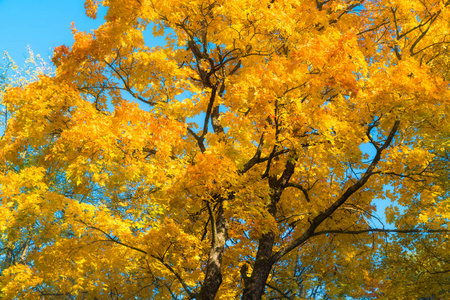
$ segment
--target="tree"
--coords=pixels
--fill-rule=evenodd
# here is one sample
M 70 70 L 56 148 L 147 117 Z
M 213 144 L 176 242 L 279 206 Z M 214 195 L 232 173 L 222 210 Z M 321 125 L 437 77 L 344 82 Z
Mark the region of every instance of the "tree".
M 11 115 L 0 144 L 1 170 L 1 225 L 4 260 L 9 250 L 5 245 L 27 240 L 27 255 L 2 269 L 1 292 L 4 299 L 283 299 L 363 297 L 449 297 L 448 267 L 448 190 L 446 158 L 449 132 L 448 49 L 448 1 L 243 1 L 201 0 L 177 1 L 124 0 L 101 2 L 107 9 L 105 23 L 90 34 L 73 28 L 75 43 L 70 47 L 63 45 L 54 50 L 55 76 L 39 76 L 39 80 L 22 87 L 7 89 L 2 101 Z M 167 37 L 165 47 L 147 47 L 143 35 L 151 23 L 154 35 Z M 392 227 L 388 229 L 374 221 L 377 201 L 387 202 L 386 218 Z M 88 16 L 96 18 L 98 0 L 85 2 Z M 413 284 L 429 294 L 419 296 L 407 287 Z M 423 274 L 437 284 L 421 280 Z
M 3 275 L 7 274 L 8 270 L 20 269 L 21 266 L 26 263 L 27 256 L 32 242 L 28 233 L 23 231 L 19 234 L 6 229 L 10 222 L 15 221 L 11 217 L 11 213 L 14 209 L 14 203 L 8 202 L 8 198 L 2 199 L 2 205 L 1 209 L 2 215 L 2 238 L 0 242 L 1 247 L 2 259 L 0 266 L 2 273 L 2 288 L 7 281 Z M 19 67 L 12 59 L 6 51 L 3 55 L 0 67 L 0 98 L 1 100 L 7 88 L 14 88 L 23 87 L 30 83 L 38 80 L 40 76 L 52 74 L 52 69 L 39 55 L 35 55 L 29 46 L 28 49 L 28 56 L 23 67 Z M 35 163 L 27 153 L 28 151 L 21 152 L 21 162 L 13 164 L 6 162 L 2 166 L 7 166 L 10 171 L 17 173 Z M 6 135 L 5 130 L 9 125 L 10 113 L 7 106 L 2 105 L 0 114 L 1 118 L 0 125 L 1 126 L 2 138 Z M 10 185 L 2 179 L 1 183 L 2 197 L 7 193 L 9 187 L 13 189 L 22 187 L 26 185 L 24 184 L 17 186 Z M 2 168 L 2 175 L 8 170 Z M 19 265 L 17 269 L 15 265 Z

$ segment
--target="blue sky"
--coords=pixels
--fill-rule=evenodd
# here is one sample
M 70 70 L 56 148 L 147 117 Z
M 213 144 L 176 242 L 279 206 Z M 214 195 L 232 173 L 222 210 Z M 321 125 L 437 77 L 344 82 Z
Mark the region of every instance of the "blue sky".
M 29 45 L 35 54 L 40 54 L 44 59 L 48 61 L 52 54 L 53 48 L 64 44 L 70 46 L 73 42 L 73 40 L 70 28 L 71 22 L 75 22 L 76 28 L 83 31 L 89 31 L 99 26 L 104 21 L 101 13 L 96 20 L 92 20 L 85 15 L 84 4 L 84 0 L 0 0 L 0 55 L 6 50 L 17 64 L 21 66 L 27 55 L 27 45 Z

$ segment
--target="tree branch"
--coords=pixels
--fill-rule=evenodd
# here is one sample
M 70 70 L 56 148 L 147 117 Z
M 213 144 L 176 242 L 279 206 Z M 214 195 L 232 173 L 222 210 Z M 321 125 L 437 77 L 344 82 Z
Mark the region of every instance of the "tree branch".
M 209 201 L 206 201 L 206 203 L 210 217 L 209 219 L 211 220 L 212 239 L 212 247 L 214 247 L 216 243 L 217 236 L 217 232 L 216 221 L 211 205 Z
M 253 157 L 244 165 L 243 169 L 238 173 L 243 174 L 244 174 L 256 164 L 259 162 L 264 143 L 264 132 L 261 136 L 257 149 Z
M 128 91 L 134 98 L 139 100 L 147 104 L 151 105 L 155 105 L 156 103 L 157 102 L 150 101 L 145 99 L 133 92 L 131 88 L 128 83 L 128 80 L 125 80 L 125 79 L 120 72 L 109 63 L 105 61 L 105 62 L 116 74 L 123 83 L 126 91 Z
M 190 291 L 188 286 L 187 285 L 178 273 L 167 263 L 161 258 L 153 255 L 149 255 L 159 261 L 161 263 L 175 276 L 182 286 L 184 290 L 185 290 L 189 297 L 189 299 L 194 299 L 198 296 L 196 294 Z
M 303 192 L 304 195 L 307 202 L 310 202 L 310 199 L 308 194 L 308 190 L 304 188 L 299 184 L 293 183 L 289 183 L 285 186 L 288 187 L 293 187 L 298 189 Z
M 423 229 L 392 229 L 370 228 L 372 229 L 352 230 L 327 230 L 316 232 L 312 236 L 317 236 L 327 234 L 353 234 L 351 235 L 357 234 L 368 233 L 372 232 L 387 233 L 398 233 L 402 234 L 415 233 L 450 233 L 450 230 L 444 229 L 429 230 Z
M 274 263 L 279 260 L 285 255 L 294 249 L 307 241 L 310 237 L 314 236 L 314 232 L 317 227 L 328 218 L 342 205 L 346 202 L 348 198 L 366 184 L 366 183 L 373 174 L 373 172 L 381 158 L 382 151 L 384 151 L 391 143 L 400 125 L 400 121 L 396 120 L 388 136 L 382 146 L 377 148 L 377 152 L 372 162 L 366 170 L 363 176 L 356 182 L 348 188 L 345 191 L 340 197 L 323 212 L 318 215 L 312 220 L 309 228 L 299 237 L 286 246 L 275 253 L 271 257 L 271 261 Z
M 274 290 L 280 294 L 283 298 L 285 298 L 289 300 L 294 300 L 292 299 L 294 298 L 290 297 L 279 289 L 278 288 L 267 283 L 265 283 L 266 286 Z
M 207 109 L 206 114 L 204 121 L 203 129 L 202 133 L 200 137 L 203 138 L 204 138 L 208 131 L 209 119 L 210 119 L 213 107 L 216 94 L 217 88 L 216 86 L 213 86 L 211 92 L 211 94 Z
M 202 153 L 203 153 L 207 150 L 206 149 L 203 142 L 204 140 L 204 138 L 197 135 L 192 129 L 188 127 L 187 130 L 194 138 L 196 140 L 199 147 Z
M 105 236 L 109 239 L 108 240 L 112 242 L 123 246 L 128 248 L 139 252 L 147 255 L 147 252 L 143 250 L 133 246 L 126 244 L 122 242 L 116 238 L 112 236 L 103 230 L 97 227 L 95 227 L 91 225 L 89 225 L 83 221 L 79 220 L 75 220 L 83 224 L 88 228 L 93 229 L 100 232 Z

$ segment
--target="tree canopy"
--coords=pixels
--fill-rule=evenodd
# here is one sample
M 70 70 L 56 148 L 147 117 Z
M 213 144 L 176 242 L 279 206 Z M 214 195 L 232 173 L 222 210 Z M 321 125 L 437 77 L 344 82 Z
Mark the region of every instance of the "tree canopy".
M 10 85 L 3 92 L 1 101 L 7 112 L 0 148 L 0 256 L 1 262 L 0 295 L 4 299 L 335 299 L 450 297 L 450 266 L 448 224 L 450 214 L 448 161 L 449 157 L 449 85 L 450 2 L 433 0 L 337 0 L 315 1 L 283 0 L 163 0 L 86 0 L 86 14 L 95 19 L 99 4 L 107 8 L 104 24 L 91 32 L 80 32 L 73 24 L 74 45 L 56 47 L 52 60 L 56 69 L 55 75 L 40 75 L 26 84 Z M 164 46 L 148 47 L 143 32 L 167 38 Z M 387 206 L 386 211 L 375 211 L 378 203 Z M 383 219 L 391 225 L 386 230 Z

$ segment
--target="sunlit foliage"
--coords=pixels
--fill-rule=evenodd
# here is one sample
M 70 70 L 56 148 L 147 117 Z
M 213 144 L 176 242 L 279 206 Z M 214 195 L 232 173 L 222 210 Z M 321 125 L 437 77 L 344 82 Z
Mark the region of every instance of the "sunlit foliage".
M 95 19 L 99 4 L 107 10 L 104 24 L 90 32 L 80 32 L 73 24 L 74 45 L 56 47 L 52 60 L 56 68 L 55 75 L 40 75 L 25 84 L 5 86 L 2 103 L 9 115 L 0 144 L 0 201 L 1 262 L 0 295 L 4 299 L 338 299 L 352 298 L 405 299 L 424 297 L 450 298 L 448 221 L 450 214 L 448 195 L 449 77 L 450 3 L 436 0 L 383 1 L 214 0 L 88 0 L 85 4 L 87 15 Z M 142 36 L 152 30 L 155 36 L 166 36 L 165 46 L 148 48 Z M 391 224 L 388 230 L 376 220 L 377 215 Z M 386 211 L 376 211 L 376 203 L 385 203 Z

